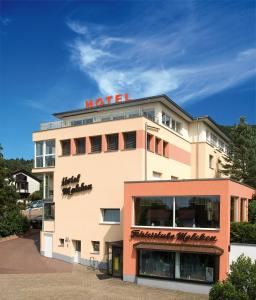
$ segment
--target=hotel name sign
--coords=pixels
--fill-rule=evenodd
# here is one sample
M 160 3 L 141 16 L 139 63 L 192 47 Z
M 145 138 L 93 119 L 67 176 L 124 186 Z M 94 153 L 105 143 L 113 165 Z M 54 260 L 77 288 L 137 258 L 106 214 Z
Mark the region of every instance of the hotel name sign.
M 63 195 L 72 195 L 76 193 L 81 192 L 92 190 L 92 184 L 89 184 L 87 185 L 84 183 L 79 184 L 81 175 L 79 173 L 77 176 L 67 177 L 63 177 L 61 185 Z M 67 185 L 72 185 L 70 186 Z M 75 183 L 75 187 L 74 185 Z
M 175 240 L 173 239 L 184 241 L 184 242 L 189 241 L 199 241 L 212 242 L 216 242 L 217 240 L 216 236 L 209 235 L 203 234 L 205 233 L 199 234 L 195 233 L 191 234 L 189 234 L 186 232 L 178 232 L 177 234 L 173 234 L 170 232 L 166 233 L 162 233 L 161 231 L 152 233 L 148 231 L 145 232 L 140 230 L 132 230 L 131 233 L 131 238 L 139 238 L 156 239 L 171 240 Z
M 86 100 L 85 103 L 85 107 L 87 108 L 100 107 L 104 105 L 108 105 L 116 103 L 125 102 L 129 101 L 129 98 L 128 93 L 124 93 L 126 94 L 118 94 L 111 96 L 106 96 L 105 98 L 101 97 L 96 99 L 97 100 Z

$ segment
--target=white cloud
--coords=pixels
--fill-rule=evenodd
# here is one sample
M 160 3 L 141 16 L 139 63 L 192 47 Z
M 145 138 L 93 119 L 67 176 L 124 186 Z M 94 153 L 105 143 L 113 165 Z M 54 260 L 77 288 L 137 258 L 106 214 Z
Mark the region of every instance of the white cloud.
M 86 37 L 74 39 L 70 48 L 73 60 L 79 68 L 96 82 L 99 90 L 103 95 L 128 92 L 132 98 L 137 98 L 167 93 L 179 103 L 198 100 L 234 86 L 255 75 L 256 48 L 242 49 L 238 46 L 236 52 L 232 48 L 232 52 L 212 49 L 212 53 L 202 52 L 201 56 L 196 55 L 197 60 L 192 58 L 199 41 L 204 40 L 210 43 L 211 27 L 204 26 L 204 30 L 199 31 L 197 26 L 188 22 L 187 26 L 174 26 L 175 30 L 171 33 L 168 28 L 163 32 L 156 35 L 145 31 L 143 36 L 134 34 L 132 38 L 123 33 L 122 37 L 106 35 L 103 29 L 98 31 L 96 37 L 92 38 L 88 29 Z
M 87 33 L 88 31 L 87 26 L 83 25 L 76 21 L 74 21 L 68 20 L 70 21 L 66 21 L 68 22 L 66 23 L 69 28 L 76 33 L 79 34 L 83 35 Z

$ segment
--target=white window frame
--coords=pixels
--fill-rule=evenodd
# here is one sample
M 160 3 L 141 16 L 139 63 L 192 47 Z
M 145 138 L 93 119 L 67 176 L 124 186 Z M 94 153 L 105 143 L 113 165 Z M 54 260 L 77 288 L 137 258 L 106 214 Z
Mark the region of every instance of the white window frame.
M 198 231 L 196 230 L 215 231 L 219 231 L 221 227 L 211 228 L 192 227 L 185 227 L 167 226 L 149 226 L 135 225 L 135 206 L 136 196 L 135 196 L 131 198 L 133 202 L 132 207 L 132 218 L 131 227 L 134 228 L 157 229 L 155 230 L 162 229 L 170 229 L 185 230 L 189 230 L 194 231 L 192 230 Z M 176 201 L 176 197 L 181 197 L 179 196 L 169 196 L 173 198 L 173 224 L 175 224 L 175 217 Z M 221 197 L 218 195 L 207 195 L 210 196 L 218 196 L 219 198 L 219 206 L 221 203 Z M 219 226 L 220 224 L 220 214 L 219 216 Z
M 35 168 L 48 168 L 55 167 L 55 163 L 53 166 L 46 166 L 46 156 L 54 156 L 55 159 L 56 157 L 56 140 L 54 139 L 48 139 L 50 140 L 46 140 L 36 141 L 34 145 L 34 164 Z M 46 154 L 46 142 L 53 140 L 55 144 L 55 148 L 54 146 L 55 152 L 50 154 Z M 43 150 L 42 155 L 37 155 L 36 148 L 36 144 L 42 142 L 43 144 Z M 43 165 L 42 167 L 38 167 L 37 164 L 37 160 L 36 160 L 38 157 L 42 157 L 43 159 Z
M 89 253 L 94 254 L 100 254 L 100 241 L 96 241 L 95 240 L 91 241 L 91 252 Z M 94 243 L 96 242 L 99 243 L 99 250 L 97 251 L 95 251 L 94 247 Z
M 119 225 L 120 224 L 120 220 L 119 222 L 111 221 L 104 221 L 104 211 L 108 209 L 111 210 L 109 209 L 114 210 L 119 210 L 119 217 L 121 221 L 121 209 L 119 208 L 102 208 L 100 209 L 101 211 L 101 217 L 100 224 L 104 224 L 115 225 L 115 224 Z

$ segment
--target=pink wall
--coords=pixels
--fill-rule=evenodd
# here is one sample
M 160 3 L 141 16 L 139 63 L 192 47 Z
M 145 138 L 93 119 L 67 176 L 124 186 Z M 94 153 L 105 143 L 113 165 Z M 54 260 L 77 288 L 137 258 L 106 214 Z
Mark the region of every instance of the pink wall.
M 253 194 L 253 190 L 240 184 L 232 182 L 228 180 L 190 180 L 192 181 L 164 182 L 151 182 L 125 183 L 124 188 L 124 244 L 124 255 L 123 274 L 129 276 L 136 276 L 136 251 L 134 248 L 134 244 L 140 242 L 149 242 L 148 239 L 130 237 L 132 229 L 140 229 L 140 227 L 132 227 L 132 220 L 133 202 L 132 197 L 137 196 L 173 196 L 206 195 L 220 195 L 220 230 L 206 230 L 163 229 L 158 229 L 154 227 L 145 229 L 141 228 L 141 230 L 152 232 L 159 232 L 166 233 L 170 232 L 174 234 L 178 232 L 187 232 L 188 234 L 199 233 L 197 234 L 204 233 L 207 235 L 213 235 L 217 237 L 217 242 L 198 242 L 184 242 L 195 245 L 211 245 L 219 247 L 224 251 L 220 258 L 219 280 L 225 279 L 229 268 L 229 256 L 230 232 L 230 195 L 234 193 L 248 197 Z M 150 239 L 150 242 L 159 243 L 163 243 L 163 241 L 158 239 Z M 169 244 L 176 243 L 183 243 L 174 239 L 174 241 L 165 242 Z
M 191 163 L 191 154 L 188 152 L 184 150 L 179 147 L 178 147 L 173 144 L 171 144 L 170 147 L 170 158 L 185 164 L 190 165 Z

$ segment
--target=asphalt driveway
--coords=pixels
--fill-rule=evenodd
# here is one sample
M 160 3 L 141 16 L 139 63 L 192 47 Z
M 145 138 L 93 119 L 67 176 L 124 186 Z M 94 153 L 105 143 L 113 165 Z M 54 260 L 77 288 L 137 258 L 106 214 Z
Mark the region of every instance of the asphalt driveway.
M 71 272 L 73 265 L 65 262 L 54 259 L 51 259 L 41 256 L 39 252 L 39 231 L 34 231 L 29 235 L 23 238 L 19 238 L 14 240 L 7 241 L 0 243 L 0 274 L 16 274 L 23 273 L 21 274 L 42 273 L 52 273 L 67 272 Z
M 206 300 L 209 296 L 186 293 L 178 291 L 160 289 L 141 286 L 123 281 L 103 274 L 96 270 L 91 270 L 87 267 L 79 265 L 74 265 L 53 259 L 46 258 L 41 256 L 38 251 L 39 243 L 39 233 L 34 233 L 27 237 L 0 243 L 0 300 L 25 300 L 29 299 L 36 300 L 42 300 L 46 299 L 53 300 L 95 300 L 131 300 L 135 299 L 152 300 Z

